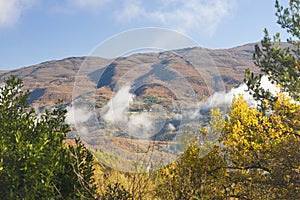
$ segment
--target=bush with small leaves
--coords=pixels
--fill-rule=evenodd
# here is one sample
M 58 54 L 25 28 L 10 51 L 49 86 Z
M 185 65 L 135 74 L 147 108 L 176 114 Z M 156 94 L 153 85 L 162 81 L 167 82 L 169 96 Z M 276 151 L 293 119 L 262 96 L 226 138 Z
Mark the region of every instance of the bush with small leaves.
M 13 76 L 5 80 L 5 84 L 1 89 L 0 100 L 0 189 L 1 199 L 83 199 L 81 198 L 93 199 L 97 197 L 93 176 L 93 158 L 90 152 L 77 139 L 75 145 L 69 145 L 65 143 L 66 135 L 70 130 L 69 125 L 65 124 L 65 118 L 66 110 L 55 108 L 50 111 L 46 110 L 44 114 L 38 115 L 35 110 L 28 107 L 27 102 L 29 93 L 22 91 L 23 84 L 21 80 Z

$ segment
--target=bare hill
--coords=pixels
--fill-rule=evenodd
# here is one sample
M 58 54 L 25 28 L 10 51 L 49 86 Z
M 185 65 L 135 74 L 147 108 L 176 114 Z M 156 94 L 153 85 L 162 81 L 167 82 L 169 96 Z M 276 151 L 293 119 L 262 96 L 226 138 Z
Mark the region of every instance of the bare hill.
M 251 68 L 255 70 L 252 59 L 254 44 L 249 44 L 233 48 L 212 50 L 198 47 L 185 49 L 175 50 L 171 52 L 149 53 L 144 53 L 136 54 L 126 57 L 117 58 L 113 60 L 95 57 L 74 57 L 44 62 L 39 64 L 10 71 L 0 71 L 0 80 L 3 81 L 5 77 L 13 74 L 23 79 L 26 88 L 31 91 L 30 102 L 40 106 L 53 105 L 58 99 L 62 99 L 67 103 L 71 102 L 75 80 L 81 85 L 74 90 L 75 97 L 84 93 L 89 92 L 86 88 L 95 88 L 97 93 L 109 98 L 115 86 L 125 80 L 134 80 L 138 77 L 140 82 L 149 80 L 149 76 L 154 80 L 172 82 L 172 77 L 178 74 L 182 75 L 186 79 L 198 96 L 200 98 L 207 95 L 213 90 L 218 90 L 218 84 L 224 82 L 227 90 L 240 84 L 243 80 L 244 72 L 246 68 Z M 156 93 L 159 95 L 165 95 L 170 97 L 175 94 L 160 86 L 153 84 L 146 85 L 139 88 L 136 92 L 141 94 L 146 93 Z M 210 88 L 206 85 L 214 85 L 215 88 Z M 77 74 L 80 68 L 80 76 Z M 179 84 L 178 91 L 182 87 Z M 165 77 L 160 77 L 163 73 Z

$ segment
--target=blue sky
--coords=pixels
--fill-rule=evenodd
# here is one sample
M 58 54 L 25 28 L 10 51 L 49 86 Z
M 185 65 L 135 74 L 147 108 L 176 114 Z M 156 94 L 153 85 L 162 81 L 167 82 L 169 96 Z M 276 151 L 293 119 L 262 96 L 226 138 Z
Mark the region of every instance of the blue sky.
M 248 43 L 260 41 L 263 36 L 263 29 L 267 27 L 271 34 L 281 31 L 280 26 L 276 24 L 276 20 L 274 4 L 275 0 L 150 0 L 25 0 L 0 0 L 0 70 L 14 69 L 35 64 L 52 59 L 61 59 L 66 57 L 87 55 L 100 43 L 112 36 L 121 32 L 136 28 L 151 27 L 158 27 L 171 29 L 183 33 L 197 41 L 201 46 L 209 48 L 228 48 Z M 282 31 L 283 39 L 287 36 Z M 287 0 L 279 2 L 287 4 Z

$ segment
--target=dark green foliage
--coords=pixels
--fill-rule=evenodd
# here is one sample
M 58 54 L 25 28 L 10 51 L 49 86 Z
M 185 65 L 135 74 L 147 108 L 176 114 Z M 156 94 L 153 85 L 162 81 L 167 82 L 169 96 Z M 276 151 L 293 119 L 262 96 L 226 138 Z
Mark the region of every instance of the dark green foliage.
M 48 111 L 39 116 L 34 109 L 29 109 L 27 105 L 28 92 L 22 92 L 23 82 L 15 77 L 11 77 L 5 81 L 5 85 L 1 90 L 0 103 L 0 189 L 1 199 L 81 199 L 83 196 L 92 199 L 94 198 L 96 189 L 93 183 L 93 172 L 92 163 L 93 159 L 91 155 L 81 143 L 77 139 L 75 146 L 68 146 L 64 141 L 67 133 L 70 129 L 68 125 L 64 123 L 66 111 L 58 108 Z
M 288 45 L 284 47 L 281 43 L 279 32 L 274 36 L 272 41 L 267 30 L 265 30 L 265 35 L 260 45 L 255 45 L 254 61 L 255 65 L 259 67 L 264 75 L 268 76 L 270 81 L 282 87 L 282 91 L 288 93 L 290 97 L 298 100 L 300 97 L 300 78 L 299 80 L 300 72 L 300 18 L 299 14 L 300 0 L 290 0 L 290 4 L 289 8 L 284 8 L 276 1 L 275 7 L 278 9 L 276 15 L 278 18 L 278 22 L 291 36 L 287 41 Z M 265 109 L 264 100 L 266 99 L 273 102 L 277 99 L 269 91 L 265 91 L 260 85 L 260 79 L 261 75 L 255 75 L 248 70 L 247 69 L 245 77 L 245 82 L 247 85 L 254 98 L 260 102 L 263 110 Z
M 283 29 L 284 29 L 294 37 L 298 38 L 299 40 L 300 36 L 300 1 L 298 0 L 290 0 L 289 4 L 289 8 L 284 8 L 281 6 L 279 4 L 278 0 L 276 0 L 275 6 L 277 10 L 276 17 L 277 15 L 278 19 L 277 23 L 280 24 Z

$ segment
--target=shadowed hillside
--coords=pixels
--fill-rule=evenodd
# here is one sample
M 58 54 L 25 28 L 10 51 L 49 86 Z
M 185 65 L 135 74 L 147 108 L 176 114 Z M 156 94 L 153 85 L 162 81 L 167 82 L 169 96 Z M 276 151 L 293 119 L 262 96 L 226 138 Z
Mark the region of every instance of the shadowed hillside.
M 44 62 L 39 64 L 10 71 L 0 71 L 0 80 L 3 81 L 5 77 L 13 74 L 24 80 L 25 88 L 31 90 L 30 103 L 40 106 L 53 105 L 58 99 L 62 99 L 66 103 L 71 102 L 75 79 L 80 80 L 82 89 L 78 88 L 74 95 L 79 95 L 90 91 L 86 91 L 86 88 L 98 88 L 96 92 L 101 94 L 111 96 L 111 91 L 121 80 L 126 73 L 127 79 L 131 79 L 145 73 L 133 70 L 131 74 L 127 74 L 131 69 L 136 68 L 142 69 L 143 64 L 152 67 L 145 77 L 155 77 L 168 81 L 168 77 L 161 77 L 160 69 L 162 71 L 164 65 L 170 67 L 163 74 L 171 77 L 175 75 L 170 69 L 184 76 L 198 96 L 200 98 L 209 95 L 210 91 L 218 91 L 218 83 L 224 82 L 226 90 L 239 85 L 243 80 L 244 73 L 245 69 L 249 67 L 255 70 L 252 59 L 254 44 L 248 44 L 246 45 L 228 49 L 219 49 L 215 50 L 209 49 L 204 49 L 199 47 L 176 50 L 172 52 L 150 53 L 141 53 L 132 55 L 128 57 L 123 57 L 112 60 L 94 57 L 74 57 Z M 165 93 L 158 90 L 159 86 L 153 86 L 151 91 L 147 89 L 148 93 L 158 92 Z M 207 88 L 207 81 L 213 82 L 216 88 Z M 77 72 L 81 67 L 81 77 L 76 76 Z M 141 75 L 135 83 L 141 81 L 145 81 Z M 218 69 L 221 76 L 216 76 L 215 69 Z M 199 70 L 197 73 L 194 68 L 200 69 L 200 74 L 205 77 L 199 76 Z M 144 85 L 139 91 L 146 92 Z M 210 59 L 210 61 L 206 63 L 206 59 Z M 211 66 L 213 61 L 215 67 Z M 89 66 L 87 69 L 85 65 Z

